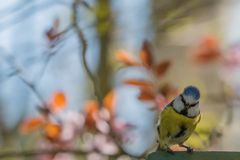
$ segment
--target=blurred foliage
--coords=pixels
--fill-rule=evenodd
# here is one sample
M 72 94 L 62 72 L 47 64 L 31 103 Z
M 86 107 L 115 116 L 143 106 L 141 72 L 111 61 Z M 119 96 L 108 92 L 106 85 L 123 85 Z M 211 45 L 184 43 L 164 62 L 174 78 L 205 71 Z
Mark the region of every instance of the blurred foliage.
M 214 113 L 208 112 L 204 111 L 206 112 L 201 113 L 202 117 L 200 123 L 198 124 L 196 129 L 192 136 L 186 141 L 186 145 L 187 144 L 191 146 L 195 149 L 199 150 L 203 150 L 209 147 L 211 144 L 213 138 L 218 138 L 221 134 L 218 127 L 219 127 L 219 125 L 220 117 L 216 117 L 218 116 Z
M 211 13 L 211 11 L 213 11 L 215 6 L 217 5 L 219 1 L 215 0 L 189 0 L 191 1 L 185 0 L 177 0 L 173 2 L 174 1 L 162 0 L 152 0 L 152 12 L 153 22 L 152 20 L 154 31 L 155 29 L 155 35 L 154 37 L 156 42 L 163 42 L 167 36 L 167 32 L 168 33 L 185 25 L 193 23 L 194 21 L 200 17 L 205 17 L 206 20 L 210 17 L 205 14 L 206 13 Z
M 128 86 L 135 86 L 139 91 L 137 97 L 140 102 L 144 104 L 151 104 L 149 110 L 161 115 L 161 110 L 179 94 L 179 88 L 171 81 L 164 79 L 174 63 L 172 59 L 157 60 L 157 56 L 158 52 L 152 52 L 156 48 L 148 41 L 143 42 L 136 57 L 129 54 L 129 52 L 122 48 L 116 52 L 110 52 L 112 48 L 114 36 L 113 30 L 118 27 L 116 21 L 116 16 L 113 11 L 112 1 L 108 0 L 99 0 L 92 6 L 85 1 L 74 0 L 70 8 L 72 11 L 74 22 L 64 29 L 60 29 L 61 23 L 60 19 L 56 18 L 53 21 L 51 26 L 46 30 L 45 37 L 49 51 L 44 62 L 44 66 L 39 77 L 43 75 L 47 65 L 52 57 L 58 53 L 60 44 L 67 40 L 66 35 L 70 31 L 74 30 L 74 34 L 78 36 L 80 49 L 88 46 L 85 38 L 85 34 L 78 23 L 80 11 L 78 6 L 82 5 L 92 12 L 96 21 L 94 26 L 97 34 L 99 48 L 99 58 L 96 72 L 92 73 L 86 61 L 85 51 L 79 53 L 82 55 L 83 67 L 93 84 L 94 88 L 89 99 L 86 100 L 81 107 L 83 112 L 72 111 L 67 108 L 69 99 L 63 91 L 55 91 L 48 100 L 43 99 L 37 88 L 37 84 L 28 80 L 28 78 L 18 66 L 10 61 L 9 65 L 15 70 L 7 78 L 14 76 L 18 77 L 31 91 L 38 99 L 41 103 L 37 107 L 39 115 L 29 117 L 23 120 L 18 130 L 22 133 L 13 139 L 11 134 L 2 132 L 2 136 L 7 139 L 5 145 L 0 153 L 0 157 L 36 156 L 34 158 L 41 160 L 74 159 L 72 154 L 79 158 L 91 160 L 100 159 L 115 159 L 123 157 L 139 159 L 145 157 L 144 153 L 138 156 L 132 155 L 122 147 L 126 143 L 130 143 L 134 141 L 135 135 L 129 134 L 136 126 L 118 117 L 116 106 L 116 99 L 119 98 L 116 90 L 112 84 L 114 76 L 110 53 L 114 53 L 116 58 L 126 70 L 133 68 L 138 69 L 147 75 L 146 78 L 128 78 L 123 80 L 122 84 Z M 160 35 L 189 22 L 203 14 L 205 10 L 211 10 L 220 1 L 212 0 L 178 0 L 174 1 L 164 0 L 152 0 L 152 18 L 155 37 L 154 42 L 162 41 L 165 37 Z M 216 65 L 217 63 L 228 69 L 233 68 L 240 64 L 239 52 L 226 56 L 222 53 L 218 40 L 213 36 L 207 36 L 200 40 L 199 44 L 190 55 L 192 62 L 198 64 L 200 68 L 208 64 Z M 202 119 L 197 127 L 195 132 L 186 143 L 198 150 L 204 150 L 212 145 L 213 139 L 218 138 L 223 133 L 218 128 L 222 117 L 218 117 L 216 113 L 205 111 L 202 115 Z M 199 152 L 191 155 L 187 153 L 178 153 L 174 156 L 164 152 L 159 151 L 150 155 L 148 159 L 152 160 L 161 158 L 166 159 L 203 159 L 216 158 L 220 159 L 227 156 L 229 160 L 235 158 L 240 155 L 237 153 L 203 153 Z M 26 149 L 26 151 L 20 149 L 15 152 L 8 152 L 15 144 L 17 140 L 20 148 Z M 227 96 L 224 91 L 220 87 L 220 92 L 223 92 L 223 101 L 226 101 Z M 183 150 L 177 146 L 173 146 L 175 151 Z M 37 149 L 32 151 L 33 147 Z M 18 132 L 14 129 L 14 133 Z

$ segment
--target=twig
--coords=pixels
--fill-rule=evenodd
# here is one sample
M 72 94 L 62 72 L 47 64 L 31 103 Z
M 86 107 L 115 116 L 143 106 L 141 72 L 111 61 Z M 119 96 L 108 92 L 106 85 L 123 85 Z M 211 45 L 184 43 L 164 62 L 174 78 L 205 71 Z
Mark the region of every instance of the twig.
M 69 25 L 66 29 L 59 33 L 58 36 L 57 40 L 56 40 L 52 42 L 49 43 L 51 43 L 50 45 L 54 46 L 53 48 L 49 48 L 52 50 L 48 51 L 44 52 L 43 55 L 47 55 L 46 57 L 46 61 L 45 59 L 44 64 L 42 68 L 39 73 L 38 80 L 39 82 L 43 76 L 45 72 L 48 65 L 53 57 L 57 55 L 58 51 L 64 46 L 65 39 L 66 38 L 62 36 L 66 36 L 67 33 L 72 29 L 72 25 Z M 53 50 L 51 49 L 55 49 L 56 50 L 51 51 Z M 56 48 L 58 46 L 60 47 Z
M 19 1 L 17 2 L 13 5 L 7 8 L 4 8 L 0 10 L 0 17 L 3 18 L 5 17 L 3 16 L 9 16 L 9 14 L 14 14 L 12 13 L 17 12 L 22 9 L 23 9 L 27 6 L 32 5 L 32 4 L 34 1 L 35 0 L 30 1 L 26 0 L 21 0 L 23 1 Z
M 29 86 L 29 90 L 30 88 L 33 93 L 34 93 L 41 103 L 42 106 L 46 106 L 45 102 L 43 98 L 36 88 L 36 86 L 32 83 L 28 81 L 25 77 L 21 75 L 21 71 L 14 65 L 16 64 L 12 64 L 10 61 L 9 64 L 14 70 L 14 72 L 12 72 L 12 73 L 8 75 L 8 79 L 9 78 L 13 76 L 17 76 L 28 88 Z
M 23 76 L 19 74 L 19 71 L 16 75 L 23 83 L 31 89 L 34 94 L 35 94 L 42 104 L 42 106 L 46 106 L 45 102 L 43 98 L 39 92 L 37 90 L 35 85 L 25 79 L 25 77 L 23 77 Z
M 55 4 L 57 4 L 65 6 L 67 5 L 63 2 L 55 1 L 50 1 L 47 3 L 40 4 L 36 5 L 32 5 L 31 7 L 31 5 L 26 8 L 22 10 L 21 11 L 20 13 L 16 14 L 17 15 L 12 17 L 14 18 L 10 18 L 2 22 L 0 20 L 0 32 L 4 31 L 6 29 L 15 25 L 32 16 L 36 13 L 38 13 L 40 11 L 45 10 Z
M 73 5 L 72 3 L 73 19 L 73 27 L 77 35 L 79 41 L 82 45 L 82 51 L 80 53 L 81 59 L 82 57 L 83 66 L 88 76 L 92 83 L 93 87 L 93 89 L 96 99 L 98 99 L 99 102 L 101 102 L 99 92 L 97 85 L 96 79 L 95 77 L 90 70 L 87 64 L 86 59 L 87 43 L 83 33 L 78 23 L 78 6 L 79 2 L 78 0 L 74 0 Z

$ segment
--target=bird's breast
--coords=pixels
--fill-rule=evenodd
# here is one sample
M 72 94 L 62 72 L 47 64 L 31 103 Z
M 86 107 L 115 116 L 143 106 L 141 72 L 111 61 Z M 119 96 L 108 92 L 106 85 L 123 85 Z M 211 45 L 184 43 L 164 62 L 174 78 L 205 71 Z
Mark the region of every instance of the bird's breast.
M 160 141 L 162 140 L 165 144 L 165 142 L 171 144 L 177 144 L 182 143 L 188 139 L 195 128 L 198 122 L 199 116 L 192 118 L 187 117 L 176 112 L 172 107 L 169 107 L 165 109 L 164 110 L 161 114 L 160 122 L 159 133 Z

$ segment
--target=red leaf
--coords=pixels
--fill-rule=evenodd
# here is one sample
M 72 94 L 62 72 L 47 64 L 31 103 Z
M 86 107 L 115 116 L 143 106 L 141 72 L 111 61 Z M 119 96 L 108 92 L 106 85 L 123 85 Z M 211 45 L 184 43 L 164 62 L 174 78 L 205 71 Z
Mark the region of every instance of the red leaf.
M 219 48 L 219 43 L 217 39 L 215 37 L 211 36 L 207 36 L 203 38 L 200 44 L 201 49 L 202 48 L 213 49 Z
M 172 63 L 168 60 L 164 61 L 159 64 L 154 68 L 155 72 L 157 75 L 157 76 L 161 76 L 166 73 L 166 72 L 170 66 L 171 64 Z
M 140 64 L 131 56 L 127 52 L 123 50 L 119 50 L 116 54 L 116 59 L 121 62 L 125 64 L 126 65 L 132 66 L 136 66 Z
M 116 94 L 114 90 L 110 91 L 104 98 L 103 103 L 104 107 L 108 110 L 111 115 L 115 114 L 114 113 L 115 105 Z
M 215 37 L 212 37 L 208 36 L 204 38 L 203 38 L 201 42 L 200 43 L 199 47 L 195 53 L 193 54 L 195 61 L 202 63 L 207 62 L 211 62 L 218 59 L 221 55 L 220 49 L 219 47 L 219 43 Z
M 194 54 L 194 59 L 198 62 L 200 63 L 211 62 L 218 59 L 221 55 L 220 51 L 218 50 L 208 50 L 202 49 L 198 51 Z
M 93 127 L 94 126 L 97 119 L 98 110 L 99 106 L 98 102 L 94 100 L 90 100 L 86 102 L 84 106 L 86 118 L 86 123 L 89 127 Z
M 59 35 L 58 30 L 60 22 L 58 18 L 56 18 L 56 20 L 55 18 L 52 26 L 47 32 L 46 30 L 46 35 L 49 41 L 52 41 L 58 38 Z
M 125 84 L 136 86 L 143 87 L 152 87 L 153 86 L 152 82 L 144 80 L 139 80 L 132 79 L 124 81 Z
M 164 85 L 160 87 L 160 91 L 162 95 L 166 98 L 167 101 L 172 101 L 172 99 L 173 99 L 179 94 L 179 90 L 174 86 L 168 83 L 165 83 Z
M 151 46 L 149 42 L 148 41 L 144 41 L 140 54 L 140 58 L 143 64 L 148 67 L 151 67 L 153 63 L 153 56 L 151 50 Z
M 146 87 L 142 87 L 140 93 L 138 97 L 139 100 L 146 101 L 153 101 L 155 98 L 155 94 L 152 88 Z
M 46 121 L 41 117 L 37 117 L 39 118 L 31 118 L 26 120 L 22 123 L 20 127 L 20 131 L 23 133 L 29 133 L 34 130 L 41 127 L 44 123 Z

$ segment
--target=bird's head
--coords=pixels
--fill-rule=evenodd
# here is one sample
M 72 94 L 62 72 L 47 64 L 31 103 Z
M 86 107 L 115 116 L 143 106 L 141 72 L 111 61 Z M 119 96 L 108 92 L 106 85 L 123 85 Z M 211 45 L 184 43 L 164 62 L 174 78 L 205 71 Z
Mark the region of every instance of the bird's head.
M 187 116 L 192 117 L 197 115 L 198 113 L 199 115 L 199 106 L 200 92 L 197 87 L 191 86 L 187 86 L 182 93 L 177 97 L 176 98 L 173 102 L 173 106 L 177 112 L 178 112 Z
M 197 87 L 191 86 L 189 86 L 185 88 L 182 94 L 183 97 L 187 104 L 192 104 L 198 102 L 200 97 L 200 93 Z

